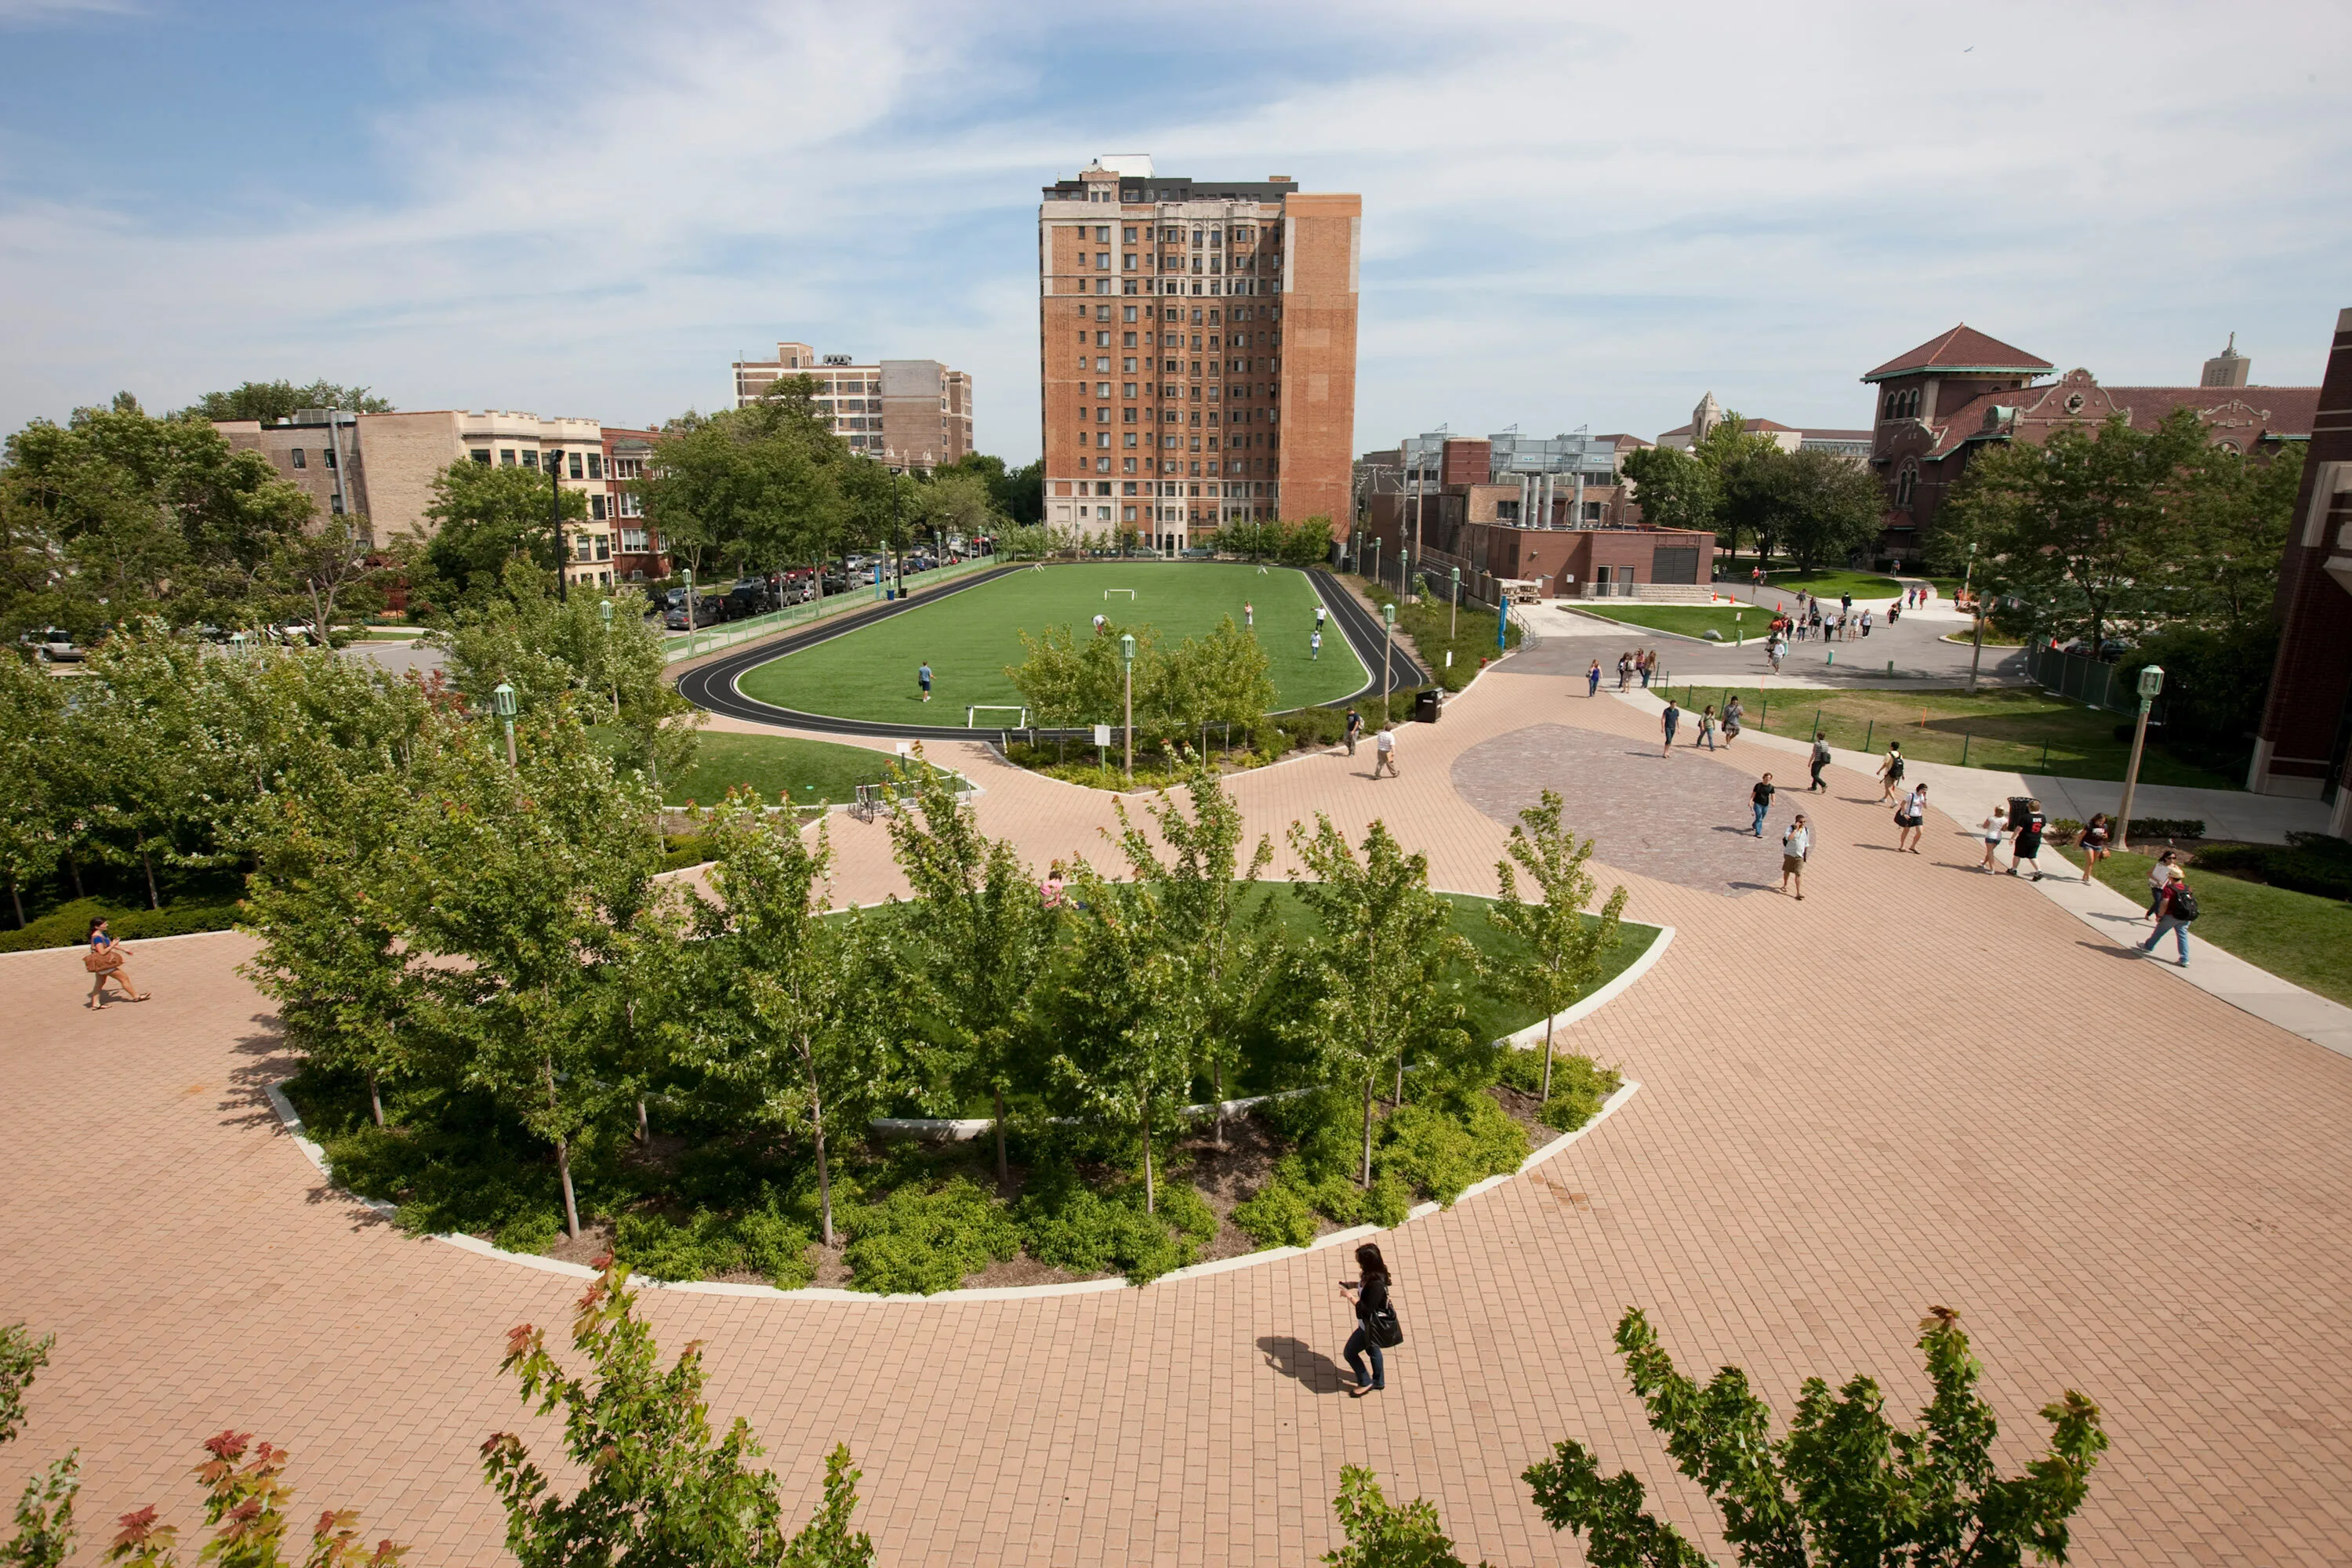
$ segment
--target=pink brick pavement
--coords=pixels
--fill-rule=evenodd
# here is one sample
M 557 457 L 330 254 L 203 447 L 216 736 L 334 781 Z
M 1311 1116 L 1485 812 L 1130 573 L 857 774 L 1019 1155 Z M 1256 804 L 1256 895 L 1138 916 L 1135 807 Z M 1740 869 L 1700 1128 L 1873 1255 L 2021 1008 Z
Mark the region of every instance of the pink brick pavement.
M 1541 1170 L 1391 1238 L 1408 1337 L 1382 1396 L 1349 1402 L 1330 1375 L 1347 1322 L 1334 1252 L 1134 1291 L 1019 1301 L 877 1304 L 652 1295 L 647 1307 L 667 1346 L 708 1341 L 715 1415 L 751 1419 L 797 1510 L 814 1499 L 823 1452 L 845 1439 L 866 1470 L 863 1517 L 887 1563 L 1308 1563 L 1333 1542 L 1328 1503 L 1343 1462 L 1373 1465 L 1393 1496 L 1431 1496 L 1466 1557 L 1512 1564 L 1580 1561 L 1534 1513 L 1517 1473 L 1566 1435 L 1638 1471 L 1678 1522 L 1705 1529 L 1705 1500 L 1672 1472 L 1622 1385 L 1608 1336 L 1623 1306 L 1644 1304 L 1686 1368 L 1738 1362 L 1785 1413 L 1803 1376 L 1874 1373 L 1901 1405 L 1921 1397 L 1913 1323 L 1932 1302 L 1960 1308 L 1985 1359 L 2010 1465 L 2028 1457 L 2039 1405 L 2071 1384 L 2101 1402 L 2116 1440 L 2076 1531 L 2077 1563 L 2338 1563 L 2352 1554 L 2352 1332 L 2346 1321 L 2352 1064 L 2126 960 L 2024 887 L 1961 871 L 1975 855 L 1941 817 L 1922 858 L 1885 853 L 1894 829 L 1857 775 L 1832 773 L 1838 789 L 1807 805 L 1824 827 L 1805 903 L 1630 878 L 1632 918 L 1675 924 L 1680 939 L 1638 986 L 1575 1028 L 1574 1040 L 1645 1085 L 1622 1113 Z M 58 1334 L 23 1439 L 0 1453 L 10 1474 L 80 1446 L 88 1542 L 118 1513 L 152 1500 L 191 1524 L 195 1441 L 232 1423 L 289 1447 L 303 1502 L 352 1504 L 431 1564 L 499 1561 L 502 1528 L 476 1468 L 480 1439 L 508 1427 L 554 1451 L 495 1373 L 507 1327 L 565 1323 L 577 1284 L 401 1234 L 323 1186 L 268 1113 L 258 1085 L 287 1071 L 264 1005 L 234 972 L 247 941 L 230 934 L 143 945 L 138 967 L 158 999 L 93 1016 L 77 1007 L 85 977 L 67 952 L 0 957 L 14 1022 L 0 1047 L 0 1314 Z M 1503 828 L 1454 795 L 1451 761 L 1477 743 L 1544 723 L 1647 738 L 1652 721 L 1569 679 L 1493 673 L 1402 748 L 1402 779 L 1370 781 L 1370 758 L 1314 757 L 1243 777 L 1235 794 L 1266 831 L 1320 807 L 1353 832 L 1377 814 L 1430 858 L 1440 886 L 1489 891 Z M 972 749 L 984 821 L 1038 858 L 1087 849 L 1111 816 L 1103 797 L 1008 771 Z M 1783 760 L 1738 752 L 1659 762 L 1654 792 L 1721 801 L 1724 822 L 1744 821 L 1748 767 Z M 881 828 L 835 818 L 843 896 L 877 898 L 892 882 Z M 1591 803 L 1638 824 L 1649 788 Z

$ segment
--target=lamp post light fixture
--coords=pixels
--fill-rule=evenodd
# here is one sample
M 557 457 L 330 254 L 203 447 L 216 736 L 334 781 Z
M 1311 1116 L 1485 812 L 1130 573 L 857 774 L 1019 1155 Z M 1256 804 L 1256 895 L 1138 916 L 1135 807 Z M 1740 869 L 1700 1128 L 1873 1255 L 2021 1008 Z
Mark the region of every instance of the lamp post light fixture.
M 233 654 L 241 657 L 248 651 L 248 636 L 243 629 L 232 633 L 228 640 Z
M 1461 570 L 1457 565 L 1450 569 L 1450 589 L 1449 641 L 1454 637 L 1458 629 L 1458 612 L 1461 595 Z
M 1972 654 L 1970 671 L 1967 689 L 1972 695 L 1978 689 L 1985 616 L 1981 595 L 1972 590 L 1973 562 L 1978 547 L 1976 542 L 1969 542 L 1968 564 L 1964 573 L 1963 592 L 1969 595 L 1973 618 Z
M 568 590 L 570 553 L 562 518 L 560 482 L 563 454 L 560 447 L 542 456 L 551 483 L 551 524 L 557 548 L 559 577 L 559 603 L 568 603 Z
M 607 660 L 608 672 L 612 680 L 612 697 L 614 720 L 620 717 L 620 703 L 618 687 L 618 670 L 612 664 L 610 641 L 615 605 L 608 593 L 600 603 L 600 612 L 605 639 L 604 649 Z
M 1382 605 L 1385 633 L 1381 678 L 1383 698 L 1382 717 L 1383 727 L 1387 724 L 1392 668 L 1392 651 L 1396 617 L 1396 606 L 1392 602 Z
M 1125 705 L 1123 733 L 1124 758 L 1123 770 L 1126 783 L 1132 784 L 1132 669 L 1136 648 L 1136 638 L 1130 634 L 1122 634 L 1120 647 L 1124 679 Z
M 502 722 L 510 771 L 518 766 L 514 725 L 518 704 L 515 688 L 502 680 L 492 693 L 493 710 Z
M 2137 688 L 2140 702 L 2114 836 L 2115 849 L 2121 851 L 2128 847 L 2127 837 L 2138 772 L 2153 702 L 2162 690 L 2164 672 L 2159 666 L 2149 664 L 2141 669 L 2137 678 Z

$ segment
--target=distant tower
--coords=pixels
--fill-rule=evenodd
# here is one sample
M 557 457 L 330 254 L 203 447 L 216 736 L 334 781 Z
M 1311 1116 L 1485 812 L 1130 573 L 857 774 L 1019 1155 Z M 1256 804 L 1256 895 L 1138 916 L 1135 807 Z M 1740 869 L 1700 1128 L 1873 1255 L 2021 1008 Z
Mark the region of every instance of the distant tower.
M 2204 363 L 2200 386 L 2208 388 L 2234 388 L 2247 386 L 2252 361 L 2235 351 L 2233 331 L 2222 353 Z
M 1693 416 L 1692 437 L 1694 446 L 1705 439 L 1711 430 L 1724 422 L 1725 411 L 1710 390 L 1695 407 Z

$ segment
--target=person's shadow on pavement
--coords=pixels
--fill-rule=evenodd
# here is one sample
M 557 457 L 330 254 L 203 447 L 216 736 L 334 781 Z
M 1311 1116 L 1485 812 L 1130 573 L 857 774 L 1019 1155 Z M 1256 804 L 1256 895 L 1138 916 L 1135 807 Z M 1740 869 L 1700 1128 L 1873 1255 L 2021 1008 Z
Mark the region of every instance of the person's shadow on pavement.
M 1341 1369 L 1331 1359 L 1301 1341 L 1288 1336 L 1265 1336 L 1256 1342 L 1267 1366 L 1301 1383 L 1310 1392 L 1318 1394 L 1337 1394 L 1348 1386 L 1342 1380 Z

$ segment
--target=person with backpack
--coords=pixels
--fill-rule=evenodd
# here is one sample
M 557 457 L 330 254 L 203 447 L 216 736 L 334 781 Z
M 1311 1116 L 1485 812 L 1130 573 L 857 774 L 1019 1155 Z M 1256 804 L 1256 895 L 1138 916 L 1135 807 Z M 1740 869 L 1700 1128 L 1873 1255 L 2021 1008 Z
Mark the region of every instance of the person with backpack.
M 2189 962 L 2188 928 L 2199 916 L 2197 900 L 2178 864 L 2168 868 L 2166 884 L 2159 897 L 2157 923 L 2147 941 L 2137 947 L 2139 952 L 2149 955 L 2167 931 L 2170 931 L 2176 938 L 2179 967 L 2185 969 Z
M 1711 751 L 1716 749 L 1715 734 L 1717 721 L 1714 706 L 1710 704 L 1705 706 L 1697 721 L 1697 733 L 1692 744 L 1695 749 L 1702 744 Z
M 1357 744 L 1362 734 L 1364 727 L 1363 720 L 1357 710 L 1351 708 L 1347 711 L 1344 729 L 1344 739 L 1348 755 L 1351 757 L 1356 753 Z
M 1812 742 L 1810 762 L 1811 779 L 1807 793 L 1823 792 L 1827 789 L 1822 775 L 1832 759 L 1831 749 L 1825 739 L 1825 731 L 1817 731 Z
M 2178 868 L 2178 851 L 2167 847 L 2151 867 L 2148 876 L 2150 904 L 2147 914 L 2142 918 L 2151 923 L 2156 920 L 2160 910 L 2170 873 Z
M 1883 784 L 1881 805 L 1885 804 L 1903 784 L 1906 766 L 1898 742 L 1890 742 L 1887 753 L 1879 772 Z
M 1898 828 L 1897 852 L 1921 853 L 1917 846 L 1922 834 L 1928 786 L 1924 782 L 1913 788 L 1897 807 L 1895 822 Z
M 1402 1334 L 1388 1295 L 1392 1279 L 1377 1246 L 1367 1241 L 1354 1249 L 1360 1279 L 1340 1281 L 1339 1291 L 1352 1300 L 1357 1326 L 1345 1343 L 1343 1353 L 1356 1379 L 1350 1396 L 1360 1398 L 1385 1387 L 1384 1350 L 1402 1343 Z M 1369 1373 L 1364 1362 L 1369 1354 Z

